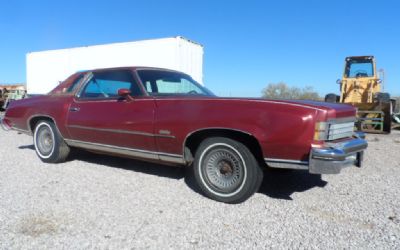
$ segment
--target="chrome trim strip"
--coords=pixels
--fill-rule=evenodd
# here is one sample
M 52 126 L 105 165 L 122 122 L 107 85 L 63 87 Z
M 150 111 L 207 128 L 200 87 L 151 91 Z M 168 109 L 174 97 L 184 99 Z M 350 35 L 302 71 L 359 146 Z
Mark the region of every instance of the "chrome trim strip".
M 64 139 L 68 145 L 88 149 L 95 150 L 124 155 L 141 158 L 156 160 L 160 160 L 168 162 L 175 163 L 183 164 L 185 163 L 184 159 L 182 155 L 173 154 L 161 152 L 157 152 L 145 150 L 122 147 L 104 144 L 87 142 L 69 139 Z
M 267 165 L 272 168 L 289 169 L 303 170 L 307 170 L 309 169 L 308 165 L 295 164 L 289 163 L 270 162 L 269 162 L 268 161 Z
M 83 91 L 83 90 L 88 82 L 92 79 L 94 75 L 92 71 L 87 71 L 89 72 L 86 72 L 82 79 L 80 81 L 79 85 L 77 87 L 76 94 L 75 92 L 75 97 L 80 98 L 80 96 Z
M 232 100 L 243 101 L 257 102 L 274 103 L 272 104 L 286 105 L 300 107 L 307 109 L 316 110 L 324 112 L 328 111 L 325 109 L 318 108 L 316 107 L 308 106 L 304 104 L 297 103 L 285 102 L 285 100 L 279 101 L 257 99 L 235 98 L 230 98 L 218 97 L 213 100 Z M 165 98 L 169 100 L 181 100 L 183 99 L 179 99 L 173 96 L 166 96 Z M 196 100 L 209 101 L 213 99 L 210 98 L 206 98 L 196 97 Z M 158 97 L 157 95 L 157 100 L 162 100 L 159 95 Z
M 154 134 L 145 132 L 137 131 L 133 131 L 114 129 L 96 128 L 78 125 L 67 125 L 68 128 L 75 128 L 89 130 L 105 132 L 117 133 L 124 134 L 140 135 L 144 136 L 153 137 L 159 137 L 170 138 L 174 139 L 176 137 L 171 135 L 158 134 Z
M 327 122 L 331 124 L 343 123 L 350 122 L 354 122 L 356 121 L 356 117 L 350 116 L 349 117 L 337 118 L 333 118 L 328 120 Z
M 264 158 L 265 162 L 268 166 L 273 168 L 290 169 L 304 170 L 308 170 L 309 166 L 308 168 L 309 163 L 308 161 L 304 161 L 292 160 L 282 159 L 268 158 Z
M 297 164 L 304 165 L 308 165 L 308 161 L 291 160 L 285 159 L 269 158 L 264 158 L 265 161 L 268 162 L 282 163 Z
M 173 163 L 181 164 L 185 164 L 185 162 L 182 157 L 178 158 L 173 156 L 163 155 L 160 154 L 159 157 L 160 160 L 163 161 Z

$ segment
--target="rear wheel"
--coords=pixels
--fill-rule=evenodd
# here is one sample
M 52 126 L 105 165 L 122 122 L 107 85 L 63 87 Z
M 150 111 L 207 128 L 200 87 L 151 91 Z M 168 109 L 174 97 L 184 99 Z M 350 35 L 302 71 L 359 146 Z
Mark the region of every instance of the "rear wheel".
M 36 124 L 34 132 L 34 142 L 35 150 L 40 159 L 44 162 L 51 163 L 55 163 L 64 162 L 69 155 L 70 149 L 61 136 L 53 122 L 45 120 L 41 120 Z
M 245 145 L 239 142 L 228 138 L 220 137 L 213 137 L 205 140 L 201 143 L 196 153 L 194 165 L 193 169 L 195 178 L 198 185 L 205 195 L 215 200 L 228 203 L 238 203 L 244 201 L 254 194 L 259 188 L 263 178 L 263 173 L 255 157 Z
M 375 99 L 377 102 L 384 103 L 389 103 L 390 101 L 390 95 L 389 93 L 377 92 L 375 95 Z

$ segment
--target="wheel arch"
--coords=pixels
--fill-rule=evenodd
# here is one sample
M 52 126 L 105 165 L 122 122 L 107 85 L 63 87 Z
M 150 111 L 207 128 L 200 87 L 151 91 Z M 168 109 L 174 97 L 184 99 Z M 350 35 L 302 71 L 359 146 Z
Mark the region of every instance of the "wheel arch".
M 28 119 L 28 123 L 27 126 L 29 131 L 33 134 L 37 123 L 42 120 L 44 120 L 49 121 L 54 123 L 58 130 L 57 125 L 54 118 L 50 116 L 46 115 L 34 115 L 36 116 L 32 116 Z
M 183 145 L 183 153 L 184 159 L 186 163 L 190 164 L 194 161 L 194 156 L 199 146 L 202 141 L 208 138 L 215 137 L 224 137 L 232 139 L 238 141 L 247 146 L 249 150 L 253 153 L 257 161 L 261 164 L 265 164 L 263 157 L 263 152 L 260 144 L 256 137 L 252 134 L 244 131 L 234 129 L 226 128 L 206 128 L 191 132 L 185 139 Z

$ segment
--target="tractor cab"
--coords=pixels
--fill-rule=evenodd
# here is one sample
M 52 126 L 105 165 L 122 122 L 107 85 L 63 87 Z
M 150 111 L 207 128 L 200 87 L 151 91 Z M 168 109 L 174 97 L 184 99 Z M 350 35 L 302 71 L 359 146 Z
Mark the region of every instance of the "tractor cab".
M 339 80 L 341 92 L 340 98 L 340 102 L 345 103 L 373 103 L 375 98 L 380 98 L 376 96 L 375 97 L 376 93 L 380 93 L 381 87 L 381 81 L 378 76 L 376 69 L 376 65 L 375 60 L 373 56 L 357 56 L 355 57 L 347 57 L 345 60 L 345 66 L 342 80 Z

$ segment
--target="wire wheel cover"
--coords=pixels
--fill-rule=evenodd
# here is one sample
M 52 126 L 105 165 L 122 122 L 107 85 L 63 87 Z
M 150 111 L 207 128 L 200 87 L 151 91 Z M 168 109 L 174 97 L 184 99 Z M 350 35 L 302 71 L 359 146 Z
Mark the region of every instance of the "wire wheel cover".
M 225 193 L 229 193 L 235 190 L 240 186 L 243 181 L 243 177 L 244 173 L 243 164 L 239 155 L 229 149 L 225 148 L 217 148 L 212 150 L 208 153 L 204 159 L 204 163 L 205 167 L 203 171 L 207 181 L 213 188 Z

